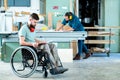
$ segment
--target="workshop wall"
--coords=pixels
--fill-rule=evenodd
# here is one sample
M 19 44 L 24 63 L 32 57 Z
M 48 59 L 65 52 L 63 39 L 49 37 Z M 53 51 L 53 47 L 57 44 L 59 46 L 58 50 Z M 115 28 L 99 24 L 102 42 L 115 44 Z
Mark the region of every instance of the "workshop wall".
M 105 9 L 104 13 L 105 11 L 104 15 L 105 13 L 104 17 L 105 21 L 104 19 L 105 23 L 104 21 L 104 26 L 110 26 L 117 27 L 115 26 L 119 27 L 120 25 L 120 0 L 104 0 Z M 120 33 L 120 29 L 112 29 L 112 32 L 115 33 L 115 34 L 116 35 L 111 38 L 115 40 L 115 44 L 112 44 L 111 47 L 111 52 L 120 52 L 120 48 L 119 50 L 120 46 L 119 48 L 120 44 L 120 41 L 119 43 L 120 39 L 119 34 Z M 106 47 L 109 45 L 105 45 Z

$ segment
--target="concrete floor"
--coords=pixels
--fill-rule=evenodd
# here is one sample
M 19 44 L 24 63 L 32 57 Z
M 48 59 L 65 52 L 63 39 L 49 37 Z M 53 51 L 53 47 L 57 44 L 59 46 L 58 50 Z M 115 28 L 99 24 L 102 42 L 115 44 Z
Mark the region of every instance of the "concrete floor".
M 111 56 L 110 57 L 106 57 L 106 54 L 95 54 L 93 55 L 89 58 L 85 60 L 82 59 L 82 60 L 73 61 L 73 63 L 63 63 L 64 67 L 70 68 L 69 69 L 69 71 L 68 71 L 63 74 L 57 75 L 53 75 L 49 74 L 48 76 L 49 77 L 45 79 L 41 76 L 44 74 L 34 73 L 31 77 L 27 78 L 22 78 L 18 77 L 15 75 L 14 75 L 12 71 L 9 63 L 5 63 L 1 61 L 0 62 L 0 80 L 120 80 L 120 53 L 111 53 Z

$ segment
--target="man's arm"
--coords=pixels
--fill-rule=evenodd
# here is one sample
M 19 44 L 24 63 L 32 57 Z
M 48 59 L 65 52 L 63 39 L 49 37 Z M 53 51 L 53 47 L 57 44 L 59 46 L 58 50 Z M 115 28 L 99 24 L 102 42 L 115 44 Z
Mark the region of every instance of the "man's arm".
M 20 39 L 19 43 L 21 44 L 19 45 L 29 46 L 33 46 L 33 43 L 27 42 L 25 41 L 25 37 L 22 36 L 18 39 Z
M 64 29 L 63 27 L 65 26 L 62 24 L 63 25 L 57 28 L 56 27 L 56 31 L 58 31 L 62 29 L 64 31 L 74 31 L 73 27 L 72 29 L 71 27 L 66 29 L 67 28 Z
M 72 27 L 68 26 L 64 26 L 63 31 L 74 31 L 74 29 Z
M 69 28 L 65 30 L 62 31 L 74 31 L 74 29 L 73 28 Z
M 20 39 L 20 45 L 27 46 L 39 47 L 37 46 L 40 44 L 45 44 L 47 42 L 37 40 L 36 38 L 35 41 L 37 42 L 29 43 L 31 42 L 26 42 L 25 39 L 25 37 L 21 36 Z
M 55 31 L 58 31 L 62 29 L 64 25 L 63 24 L 55 29 L 57 30 Z

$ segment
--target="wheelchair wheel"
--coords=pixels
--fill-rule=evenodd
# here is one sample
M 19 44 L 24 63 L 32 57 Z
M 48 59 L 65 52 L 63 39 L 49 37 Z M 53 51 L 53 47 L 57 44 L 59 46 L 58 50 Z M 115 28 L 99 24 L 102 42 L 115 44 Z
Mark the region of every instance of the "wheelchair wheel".
M 18 76 L 24 78 L 26 78 L 30 76 L 34 73 L 36 69 L 38 64 L 38 60 L 36 52 L 31 48 L 26 46 L 22 46 L 18 48 L 12 53 L 10 64 L 11 62 L 11 66 L 14 73 Z

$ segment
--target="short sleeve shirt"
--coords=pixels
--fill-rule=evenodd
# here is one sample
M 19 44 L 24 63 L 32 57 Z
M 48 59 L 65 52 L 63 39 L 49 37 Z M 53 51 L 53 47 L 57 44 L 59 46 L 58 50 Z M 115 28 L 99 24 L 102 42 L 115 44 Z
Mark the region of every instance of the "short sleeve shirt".
M 30 32 L 30 31 L 27 24 L 26 24 L 24 25 L 23 25 L 19 31 L 18 36 L 19 34 L 19 39 L 21 37 L 25 37 L 25 41 L 28 42 L 35 42 L 36 34 L 34 30 L 34 32 Z
M 80 19 L 76 17 L 78 16 L 73 15 L 73 19 L 69 21 L 66 21 L 65 18 L 62 22 L 63 25 L 66 25 L 68 23 L 70 27 L 74 29 L 74 31 L 84 31 L 84 27 L 79 20 Z

